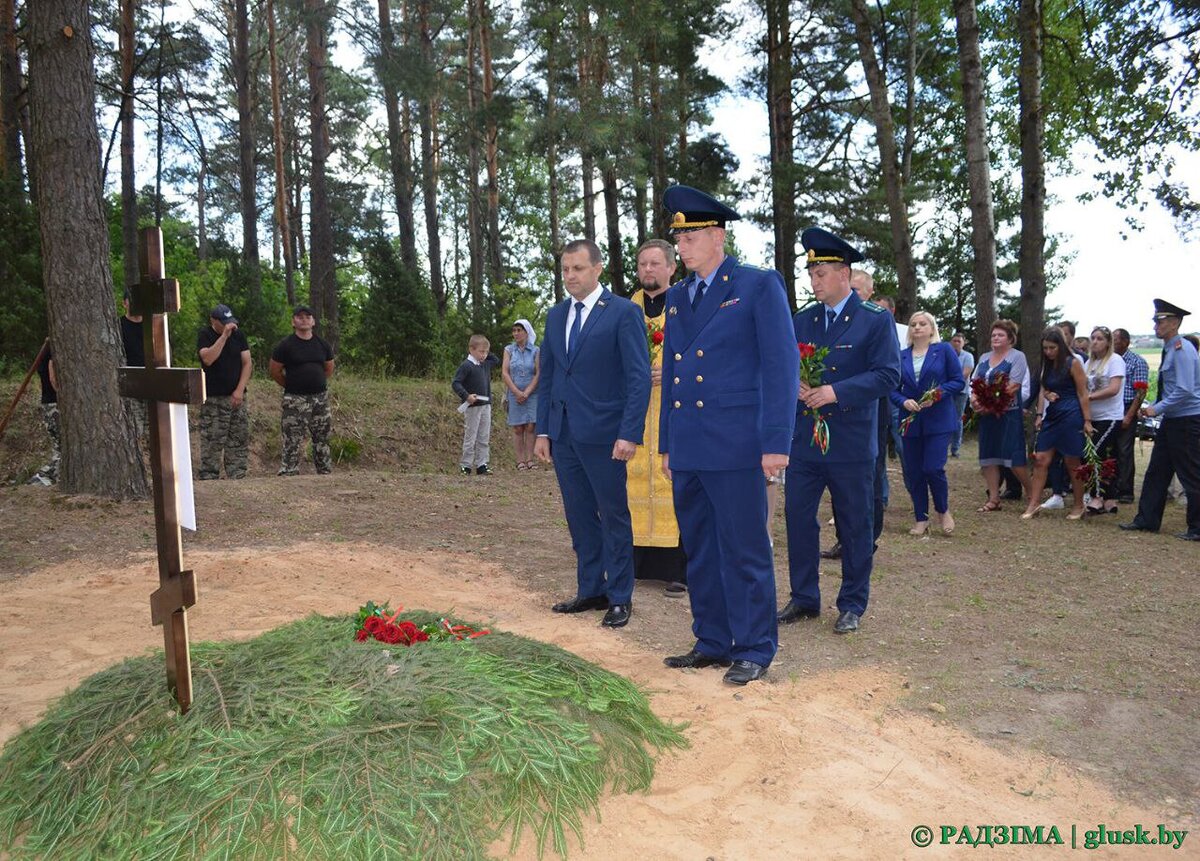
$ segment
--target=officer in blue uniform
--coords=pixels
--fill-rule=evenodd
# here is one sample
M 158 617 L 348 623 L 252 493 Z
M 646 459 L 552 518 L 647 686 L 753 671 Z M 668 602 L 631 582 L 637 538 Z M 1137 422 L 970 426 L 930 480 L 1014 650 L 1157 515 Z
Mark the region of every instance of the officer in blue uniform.
M 664 471 L 672 480 L 674 502 L 687 564 L 695 643 L 690 652 L 664 659 L 673 668 L 726 666 L 725 682 L 743 685 L 764 675 L 777 649 L 776 586 L 767 522 L 766 478 L 787 467 L 799 384 L 798 353 L 782 278 L 778 272 L 744 265 L 725 255 L 725 224 L 740 216 L 705 193 L 685 186 L 673 186 L 663 196 L 680 257 L 691 274 L 666 292 L 659 447 Z
M 786 511 L 791 597 L 778 619 L 784 624 L 821 615 L 818 579 L 819 547 L 818 502 L 827 486 L 837 511 L 842 545 L 842 583 L 837 602 L 839 613 L 834 629 L 838 634 L 856 631 L 867 604 L 872 566 L 875 462 L 879 444 L 877 413 L 880 398 L 897 387 L 900 374 L 899 349 L 892 315 L 876 303 L 861 300 L 850 286 L 851 264 L 862 260 L 864 256 L 836 235 L 814 226 L 802 232 L 801 241 L 807 252 L 807 266 L 816 302 L 799 310 L 793 318 L 796 341 L 828 348 L 822 386 L 811 387 L 802 384 L 786 485 Z M 829 449 L 825 454 L 812 442 L 814 421 L 807 411 L 817 408 L 829 428 Z
M 1200 359 L 1194 346 L 1179 334 L 1182 320 L 1189 312 L 1162 299 L 1155 299 L 1155 333 L 1163 342 L 1162 360 L 1160 364 L 1156 403 L 1141 408 L 1142 415 L 1162 417 L 1142 486 L 1137 515 L 1131 523 L 1121 524 L 1121 528 L 1127 530 L 1157 532 L 1160 527 L 1172 475 L 1178 475 L 1187 498 L 1187 529 L 1175 537 L 1189 541 L 1200 541 Z

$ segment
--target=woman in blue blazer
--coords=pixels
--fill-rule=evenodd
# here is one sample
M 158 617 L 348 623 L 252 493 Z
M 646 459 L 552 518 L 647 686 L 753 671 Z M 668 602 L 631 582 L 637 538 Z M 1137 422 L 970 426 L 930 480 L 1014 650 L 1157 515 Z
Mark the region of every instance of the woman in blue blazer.
M 923 536 L 929 528 L 929 495 L 933 497 L 933 505 L 944 534 L 951 534 L 955 524 L 949 509 L 949 491 L 945 468 L 949 444 L 959 419 L 954 406 L 954 395 L 966 390 L 959 359 L 950 344 L 941 342 L 936 320 L 929 312 L 919 311 L 912 315 L 908 329 L 908 347 L 901 352 L 901 374 L 899 386 L 888 397 L 900 409 L 901 418 L 912 417 L 903 435 L 902 458 L 905 479 L 913 504 L 916 523 L 909 533 Z M 938 399 L 931 402 L 923 399 L 930 390 L 938 391 Z

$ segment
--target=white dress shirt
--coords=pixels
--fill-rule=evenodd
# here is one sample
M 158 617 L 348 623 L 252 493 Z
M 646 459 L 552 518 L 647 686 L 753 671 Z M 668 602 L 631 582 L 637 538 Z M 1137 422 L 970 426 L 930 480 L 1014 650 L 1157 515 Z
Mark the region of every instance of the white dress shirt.
M 571 296 L 571 302 L 566 320 L 564 339 L 567 351 L 571 350 L 570 335 L 576 313 L 576 303 L 581 301 L 584 306 L 580 313 L 580 331 L 583 328 L 591 311 L 602 294 L 603 288 L 598 284 L 590 294 L 580 301 Z

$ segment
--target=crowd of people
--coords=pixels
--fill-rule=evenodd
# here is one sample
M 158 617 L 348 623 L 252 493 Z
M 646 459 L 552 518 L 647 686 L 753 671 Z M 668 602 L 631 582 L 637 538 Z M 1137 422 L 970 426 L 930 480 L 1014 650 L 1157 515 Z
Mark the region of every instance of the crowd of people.
M 253 368 L 249 345 L 230 306 L 221 303 L 211 310 L 208 323 L 197 334 L 197 354 L 203 370 L 206 396 L 199 412 L 200 462 L 196 477 L 200 480 L 220 479 L 222 471 L 227 479 L 241 479 L 247 475 L 250 424 L 247 391 Z M 330 345 L 315 333 L 316 317 L 312 308 L 303 304 L 295 307 L 292 319 L 293 333 L 276 344 L 270 357 L 269 374 L 282 390 L 281 438 L 282 452 L 279 476 L 298 475 L 304 439 L 311 439 L 315 472 L 327 475 L 332 469 L 330 438 L 332 426 L 326 381 L 333 375 L 335 358 Z M 61 452 L 57 398 L 57 379 L 51 346 L 44 351 L 38 365 L 43 422 L 52 442 L 52 458 L 31 477 L 28 483 L 49 486 L 57 481 Z M 118 320 L 126 367 L 145 367 L 145 333 L 142 315 L 131 313 L 129 292 L 123 298 L 124 315 Z M 139 441 L 145 441 L 148 428 L 148 404 L 144 401 L 123 397 L 126 411 L 133 419 Z
M 499 367 L 518 472 L 553 465 L 576 558 L 575 594 L 553 605 L 554 613 L 604 612 L 602 626 L 619 629 L 631 621 L 635 580 L 665 580 L 666 594 L 690 598 L 694 646 L 664 660 L 672 668 L 726 667 L 725 681 L 741 686 L 764 676 L 778 649 L 778 626 L 821 617 L 820 558 L 842 562 L 834 634 L 857 632 L 867 609 L 874 561 L 888 500 L 887 449 L 895 446 L 912 508 L 911 536 L 955 533 L 946 460 L 960 455 L 967 403 L 978 424 L 978 457 L 987 490 L 980 514 L 999 512 L 1005 498 L 1025 498 L 1024 520 L 1063 506 L 1063 495 L 1071 493 L 1070 521 L 1111 514 L 1134 501 L 1133 439 L 1140 416 L 1162 418 L 1135 517 L 1122 529 L 1159 531 L 1170 481 L 1177 475 L 1187 496 L 1187 541 L 1200 540 L 1200 354 L 1178 331 L 1186 310 L 1155 299 L 1155 335 L 1164 342 L 1155 401 L 1148 404 L 1148 368 L 1130 345 L 1129 331 L 1098 326 L 1083 340 L 1066 320 L 1042 333 L 1039 371 L 1032 376 L 1012 320 L 998 319 L 990 327 L 990 350 L 974 360 L 960 332 L 944 343 L 935 316 L 919 310 L 898 324 L 889 298 L 874 301 L 871 275 L 853 266 L 865 256 L 836 234 L 814 226 L 801 234 L 814 301 L 791 314 L 780 273 L 739 263 L 725 252 L 727 224 L 740 215 L 701 190 L 673 185 L 663 197 L 674 243 L 651 239 L 637 250 L 638 291 L 628 300 L 602 286 L 602 252 L 590 239 L 566 244 L 559 260 L 568 298 L 550 308 L 540 342 L 529 320 L 518 319 L 500 359 L 484 335 L 473 335 L 452 383 L 465 422 L 459 468 L 464 475 L 489 475 L 493 368 Z M 231 308 L 219 304 L 197 340 L 208 393 L 201 416 L 201 479 L 245 476 L 251 354 Z M 316 472 L 330 472 L 328 381 L 334 369 L 334 353 L 314 331 L 313 310 L 301 304 L 293 312 L 293 333 L 273 348 L 269 374 L 283 390 L 281 475 L 296 475 L 304 435 L 311 435 Z M 789 591 L 785 606 L 778 610 L 770 522 L 779 485 L 784 485 Z M 829 490 L 838 541 L 830 551 L 820 550 L 819 502 Z M 141 321 L 125 310 L 126 362 L 141 361 Z M 53 360 L 45 361 L 43 403 L 55 387 Z M 1034 424 L 1031 469 L 1025 414 Z M 678 256 L 688 275 L 671 286 Z

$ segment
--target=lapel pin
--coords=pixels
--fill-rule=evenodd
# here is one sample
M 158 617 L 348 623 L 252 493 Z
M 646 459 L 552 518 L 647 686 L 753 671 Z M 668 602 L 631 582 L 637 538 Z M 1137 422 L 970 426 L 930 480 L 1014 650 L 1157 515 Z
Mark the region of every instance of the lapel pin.
M 606 302 L 603 300 L 599 300 L 598 299 L 597 304 L 602 307 L 606 306 Z
M 729 276 L 728 275 L 724 275 L 723 277 L 723 281 L 727 281 L 729 280 Z
M 677 311 L 677 307 L 675 306 L 671 306 L 668 312 L 670 316 L 674 316 L 678 313 Z
M 849 321 L 849 316 L 847 315 L 845 316 L 844 316 L 843 320 L 847 322 Z

